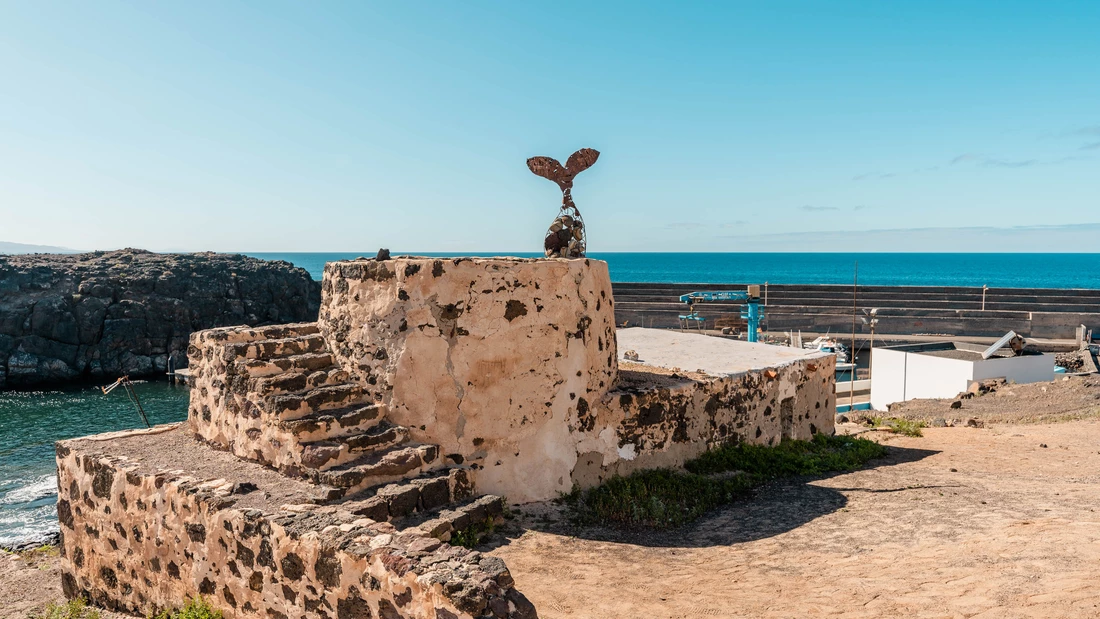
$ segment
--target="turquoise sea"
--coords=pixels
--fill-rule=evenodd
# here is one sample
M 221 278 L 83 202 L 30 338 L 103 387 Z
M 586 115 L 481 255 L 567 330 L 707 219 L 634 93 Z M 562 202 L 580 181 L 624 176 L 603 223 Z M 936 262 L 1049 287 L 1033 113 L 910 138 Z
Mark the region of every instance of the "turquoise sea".
M 143 424 L 135 408 L 120 388 L 106 396 L 97 388 L 88 386 L 61 390 L 0 392 L 0 545 L 8 545 L 24 541 L 41 539 L 58 529 L 56 513 L 57 487 L 53 442 L 63 439 L 130 428 L 142 428 Z M 176 387 L 164 382 L 136 382 L 135 390 L 152 425 L 186 419 L 189 390 L 185 387 Z
M 852 284 L 855 264 L 858 260 L 859 282 L 864 285 L 973 286 L 1043 288 L 1100 288 L 1100 253 L 1072 254 L 1003 253 L 592 253 L 590 257 L 607 261 L 614 282 L 751 283 L 796 284 Z M 376 251 L 356 253 L 251 253 L 247 255 L 273 260 L 286 260 L 309 271 L 314 279 L 320 279 L 325 262 L 375 255 Z M 542 254 L 505 252 L 475 254 L 404 252 L 393 250 L 392 255 L 405 254 L 430 256 L 478 255 L 482 256 L 507 255 L 536 258 Z

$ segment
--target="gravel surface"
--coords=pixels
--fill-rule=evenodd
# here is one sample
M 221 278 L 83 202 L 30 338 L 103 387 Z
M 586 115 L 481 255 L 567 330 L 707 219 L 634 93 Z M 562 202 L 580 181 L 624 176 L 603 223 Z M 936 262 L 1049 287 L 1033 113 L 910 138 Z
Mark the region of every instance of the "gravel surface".
M 1065 421 L 1077 419 L 1090 419 L 1100 417 L 1100 375 L 1065 377 L 1049 382 L 1025 384 L 1002 384 L 995 386 L 994 390 L 968 399 L 961 399 L 961 408 L 951 409 L 952 399 L 930 399 L 912 400 L 892 406 L 888 416 L 922 420 L 930 423 L 937 419 L 967 419 L 975 417 L 989 423 L 1029 423 Z

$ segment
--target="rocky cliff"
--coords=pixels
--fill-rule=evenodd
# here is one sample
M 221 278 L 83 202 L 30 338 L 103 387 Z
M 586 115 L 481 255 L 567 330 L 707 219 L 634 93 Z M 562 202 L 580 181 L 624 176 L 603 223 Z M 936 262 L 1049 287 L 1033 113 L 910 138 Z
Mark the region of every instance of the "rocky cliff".
M 166 369 L 168 356 L 174 352 L 179 363 L 185 363 L 189 336 L 195 330 L 241 324 L 258 325 L 316 320 L 320 299 L 320 287 L 306 271 L 281 261 L 265 261 L 240 255 L 214 254 L 157 254 L 141 250 L 126 250 L 69 255 L 47 254 L 0 256 L 0 389 L 34 386 L 78 379 L 107 379 L 126 374 L 133 376 L 162 374 Z

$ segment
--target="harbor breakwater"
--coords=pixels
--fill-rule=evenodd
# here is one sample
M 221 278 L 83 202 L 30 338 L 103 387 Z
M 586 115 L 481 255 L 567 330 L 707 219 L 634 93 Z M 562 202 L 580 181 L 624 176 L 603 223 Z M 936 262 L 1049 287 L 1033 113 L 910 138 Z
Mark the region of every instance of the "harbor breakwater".
M 996 288 L 933 286 L 778 285 L 761 286 L 765 315 L 763 326 L 767 331 L 792 331 L 850 333 L 853 325 L 853 310 L 864 319 L 870 310 L 875 309 L 875 334 L 916 335 L 1000 336 L 1010 330 L 1029 338 L 1075 339 L 1078 326 L 1083 325 L 1100 334 L 1100 289 Z M 678 316 L 686 313 L 687 306 L 679 301 L 679 296 L 694 291 L 721 290 L 745 290 L 747 284 L 681 283 L 625 283 L 613 283 L 616 306 L 616 322 L 621 325 L 670 328 L 679 326 Z M 696 308 L 712 327 L 716 319 L 737 320 L 741 304 L 737 302 L 721 303 L 698 304 Z M 871 327 L 862 320 L 856 320 L 857 331 L 867 333 Z

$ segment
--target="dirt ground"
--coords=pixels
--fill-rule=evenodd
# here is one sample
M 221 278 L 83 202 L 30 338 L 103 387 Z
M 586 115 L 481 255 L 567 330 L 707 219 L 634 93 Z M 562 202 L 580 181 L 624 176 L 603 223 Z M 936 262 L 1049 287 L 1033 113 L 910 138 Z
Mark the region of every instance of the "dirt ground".
M 952 399 L 920 399 L 892 405 L 887 415 L 931 422 L 938 418 L 947 420 L 977 418 L 986 422 L 1001 423 L 1038 423 L 1100 418 L 1100 375 L 1093 374 L 1084 376 L 1067 376 L 1051 382 L 1024 384 L 1000 384 L 993 386 L 990 392 L 960 400 L 961 408 L 951 409 Z
M 59 558 L 55 549 L 14 554 L 0 551 L 0 619 L 22 619 L 39 616 L 50 602 L 63 602 L 60 580 Z M 123 615 L 101 611 L 101 619 L 122 619 Z
M 849 617 L 1100 617 L 1100 515 L 1094 511 L 1100 499 L 1100 419 L 1045 425 L 999 425 L 925 429 L 922 439 L 890 435 L 891 455 L 864 470 L 815 481 L 793 481 L 764 488 L 756 498 L 719 511 L 686 530 L 660 535 L 634 535 L 600 531 L 572 532 L 555 520 L 562 517 L 552 505 L 521 508 L 520 531 L 491 553 L 506 560 L 519 587 L 535 604 L 542 618 Z
M 791 480 L 763 488 L 756 497 L 720 510 L 688 528 L 662 534 L 570 529 L 556 504 L 525 505 L 486 551 L 506 560 L 520 589 L 535 603 L 541 618 L 852 617 L 1100 617 L 1100 515 L 1093 511 L 1100 502 L 1100 417 L 1050 424 L 1004 424 L 993 421 L 984 427 L 925 428 L 923 437 L 911 438 L 876 432 L 866 434 L 892 446 L 890 455 L 861 471 L 815 480 Z M 21 618 L 61 596 L 56 556 L 0 556 L 0 618 Z M 852 424 L 845 431 L 864 431 Z

